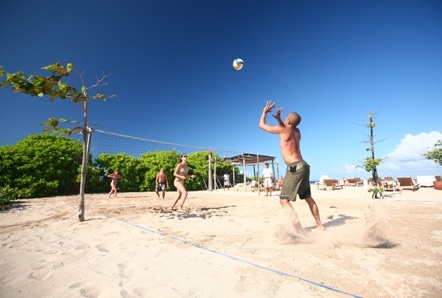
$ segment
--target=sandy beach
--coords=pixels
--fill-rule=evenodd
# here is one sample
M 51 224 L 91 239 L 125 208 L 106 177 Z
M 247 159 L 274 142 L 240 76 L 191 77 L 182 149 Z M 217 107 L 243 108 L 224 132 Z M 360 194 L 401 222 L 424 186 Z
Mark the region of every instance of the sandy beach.
M 391 194 L 383 200 L 373 200 L 365 187 L 347 187 L 341 190 L 317 190 L 312 187 L 313 196 L 317 202 L 326 231 L 316 230 L 313 218 L 306 203 L 298 200 L 294 205 L 307 235 L 304 239 L 296 235 L 279 203 L 278 192 L 267 198 L 264 194 L 228 190 L 191 192 L 186 204 L 187 213 L 171 212 L 170 208 L 176 196 L 175 192 L 167 192 L 165 200 L 158 199 L 155 193 L 119 193 L 119 197 L 108 199 L 106 194 L 86 195 L 86 221 L 79 223 L 77 216 L 79 197 L 75 196 L 21 200 L 11 208 L 0 211 L 0 265 L 1 297 L 288 297 L 442 297 L 442 192 L 429 188 Z

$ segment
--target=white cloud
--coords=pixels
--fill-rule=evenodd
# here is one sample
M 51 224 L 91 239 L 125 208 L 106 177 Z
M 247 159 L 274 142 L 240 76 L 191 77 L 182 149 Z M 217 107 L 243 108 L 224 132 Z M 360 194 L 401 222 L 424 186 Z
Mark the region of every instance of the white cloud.
M 422 133 L 415 135 L 408 134 L 403 138 L 398 146 L 390 153 L 386 156 L 384 162 L 380 165 L 378 170 L 389 174 L 386 175 L 391 175 L 395 174 L 395 176 L 404 175 L 414 176 L 421 175 L 434 175 L 442 172 L 442 167 L 434 162 L 423 157 L 423 154 L 432 149 L 434 145 L 438 140 L 442 140 L 442 133 L 435 131 L 428 133 Z
M 391 161 L 405 162 L 410 161 L 418 161 L 427 160 L 421 155 L 424 153 L 432 149 L 434 145 L 438 140 L 442 140 L 442 133 L 435 131 L 428 133 L 421 133 L 415 136 L 408 134 L 402 139 L 400 144 L 396 147 L 394 151 L 388 154 L 386 162 Z
M 408 176 L 415 177 L 421 175 L 442 175 L 442 167 L 433 161 L 427 159 L 422 155 L 432 149 L 434 145 L 438 140 L 442 140 L 442 132 L 434 131 L 428 133 L 422 133 L 415 135 L 407 134 L 392 152 L 383 157 L 385 159 L 382 164 L 378 167 L 378 172 L 379 176 L 394 176 L 392 177 Z M 371 175 L 363 169 L 355 167 L 357 165 L 346 164 L 342 167 L 334 169 L 329 173 L 331 177 L 360 177 L 365 178 Z

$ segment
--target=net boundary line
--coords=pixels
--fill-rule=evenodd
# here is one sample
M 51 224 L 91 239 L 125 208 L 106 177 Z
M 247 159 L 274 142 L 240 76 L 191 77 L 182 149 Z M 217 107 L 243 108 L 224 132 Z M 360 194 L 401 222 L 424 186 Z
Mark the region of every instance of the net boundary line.
M 353 294 L 331 287 L 319 282 L 314 281 L 300 277 L 278 270 L 274 269 L 237 257 L 221 252 L 211 249 L 199 244 L 174 235 L 169 235 L 165 233 L 151 229 L 153 228 L 144 227 L 126 220 L 109 216 L 107 215 L 103 215 L 105 216 L 122 222 L 126 224 L 137 228 L 146 231 L 163 236 L 182 243 L 191 245 L 195 247 L 230 259 L 236 261 L 247 264 L 259 269 L 278 274 L 279 275 L 294 278 L 299 280 L 324 289 L 349 296 L 357 298 L 362 298 L 362 296 L 357 295 Z
M 308 283 L 319 288 L 320 288 L 337 293 L 356 298 L 364 298 L 358 295 L 349 293 L 332 287 L 319 282 L 307 279 L 288 273 L 262 265 L 237 257 L 221 252 L 215 250 L 177 236 L 171 235 L 154 229 L 149 227 L 145 227 L 140 225 L 123 219 L 100 213 L 99 211 L 95 213 L 107 218 L 112 219 L 121 222 L 125 224 L 139 229 L 145 231 L 158 235 L 165 238 L 169 238 L 173 240 L 181 243 L 190 245 L 202 250 L 222 256 L 232 260 L 240 262 L 254 267 L 260 269 L 270 272 L 275 273 L 282 276 L 289 277 L 296 279 L 300 281 Z M 63 199 L 59 198 L 62 201 L 68 206 L 75 208 Z

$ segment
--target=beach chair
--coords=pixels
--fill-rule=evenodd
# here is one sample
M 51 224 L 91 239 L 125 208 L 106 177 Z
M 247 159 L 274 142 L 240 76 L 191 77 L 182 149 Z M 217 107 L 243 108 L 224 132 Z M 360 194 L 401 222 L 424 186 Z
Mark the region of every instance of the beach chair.
M 347 185 L 350 186 L 356 186 L 356 182 L 354 178 L 347 178 L 346 181 L 347 181 Z
M 378 187 L 382 188 L 383 190 L 384 186 L 384 180 L 383 182 L 382 178 L 378 177 Z M 372 177 L 369 177 L 368 180 L 368 185 L 371 186 L 375 186 L 375 185 L 374 181 Z
M 415 183 L 413 179 L 410 177 L 398 177 L 397 180 L 399 189 L 402 190 L 410 190 L 415 191 L 419 189 L 419 184 Z
M 360 178 L 356 177 L 358 178 L 349 178 L 345 179 L 347 180 L 347 185 L 352 186 L 363 186 L 363 182 Z
M 319 181 L 315 182 L 315 184 L 318 190 L 321 189 L 325 189 L 324 179 L 330 179 L 328 175 L 321 175 Z
M 343 185 L 338 183 L 340 182 L 336 179 L 323 179 L 324 184 L 324 188 L 323 189 L 331 188 L 332 190 L 337 189 L 342 189 L 343 187 Z
M 383 181 L 382 182 L 382 186 L 385 192 L 386 191 L 397 191 L 401 190 L 396 186 L 398 185 L 397 181 L 394 180 L 393 177 L 385 176 Z
M 263 184 L 262 183 L 258 185 L 256 182 L 255 184 L 251 184 L 250 189 L 252 192 L 256 192 L 256 191 L 260 192 L 264 192 L 266 190 Z
M 355 178 L 354 178 L 356 185 L 354 186 L 363 186 L 364 184 L 362 180 L 360 179 L 362 178 L 357 177 Z

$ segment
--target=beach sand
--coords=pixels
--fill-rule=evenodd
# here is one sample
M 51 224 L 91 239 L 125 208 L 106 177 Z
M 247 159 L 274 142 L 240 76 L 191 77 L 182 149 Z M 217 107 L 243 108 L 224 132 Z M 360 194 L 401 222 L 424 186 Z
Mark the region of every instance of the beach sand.
M 347 187 L 341 190 L 317 190 L 312 187 L 313 196 L 317 202 L 326 231 L 317 230 L 307 204 L 298 200 L 294 204 L 307 235 L 304 239 L 296 235 L 279 203 L 278 192 L 267 198 L 264 194 L 228 190 L 191 192 L 185 205 L 187 213 L 172 212 L 168 211 L 176 196 L 175 192 L 167 192 L 165 200 L 158 199 L 155 193 L 119 193 L 119 197 L 108 199 L 106 194 L 85 195 L 86 221 L 78 222 L 79 196 L 72 196 L 22 200 L 0 213 L 0 297 L 281 297 L 442 297 L 442 192 L 429 188 L 391 194 L 383 200 L 373 199 L 365 187 Z

